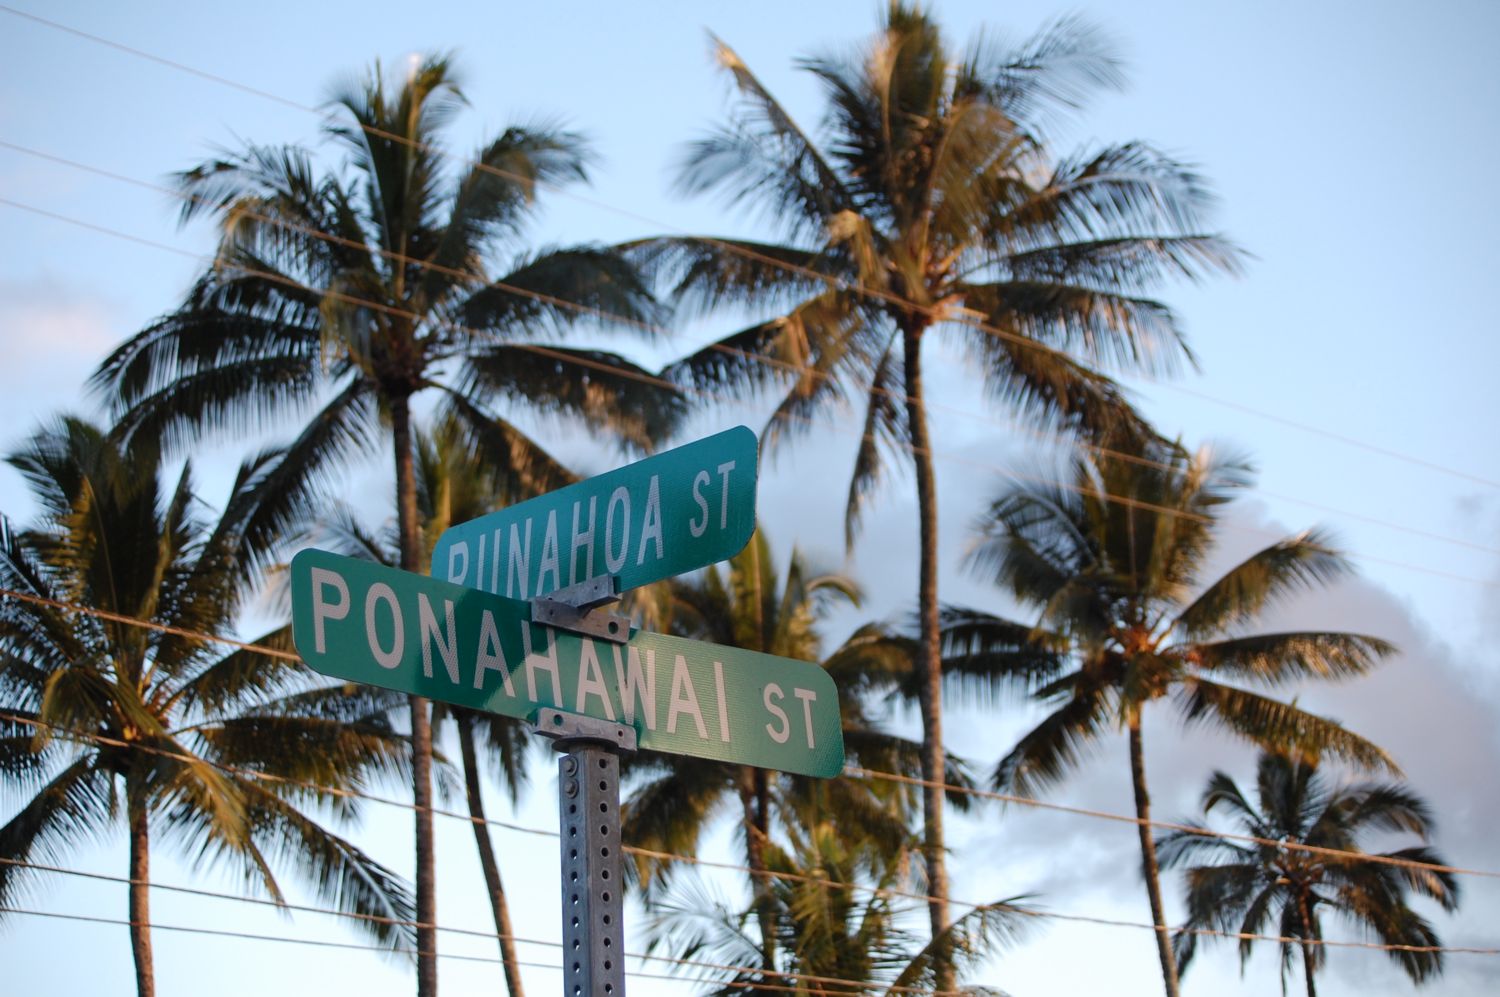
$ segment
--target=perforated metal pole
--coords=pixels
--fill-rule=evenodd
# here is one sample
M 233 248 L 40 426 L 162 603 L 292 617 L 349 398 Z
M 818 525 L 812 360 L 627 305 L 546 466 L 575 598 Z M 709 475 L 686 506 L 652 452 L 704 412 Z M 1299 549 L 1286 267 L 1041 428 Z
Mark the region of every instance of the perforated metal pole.
M 568 997 L 624 997 L 623 886 L 620 873 L 619 755 L 635 750 L 635 729 L 547 708 L 538 713 L 537 733 L 556 739 L 553 747 L 564 753 L 559 760 L 564 994 Z

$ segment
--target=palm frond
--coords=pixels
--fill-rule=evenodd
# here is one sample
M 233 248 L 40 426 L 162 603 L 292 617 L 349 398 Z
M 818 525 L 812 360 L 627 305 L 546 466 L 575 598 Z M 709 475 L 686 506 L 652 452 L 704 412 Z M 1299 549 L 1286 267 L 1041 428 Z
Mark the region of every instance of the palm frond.
M 1381 639 L 1357 634 L 1326 632 L 1297 632 L 1262 634 L 1167 648 L 1163 652 L 1224 678 L 1252 679 L 1271 686 L 1311 678 L 1334 680 L 1366 674 L 1381 658 L 1395 653 L 1395 646 Z
M 852 549 L 865 506 L 880 483 L 886 463 L 893 458 L 905 457 L 905 446 L 909 442 L 902 356 L 897 338 L 892 337 L 874 367 L 866 393 L 865 419 L 849 487 L 845 513 L 845 549 Z
M 460 315 L 465 327 L 482 332 L 485 339 L 513 340 L 519 332 L 539 339 L 553 338 L 581 322 L 617 323 L 650 340 L 665 316 L 627 256 L 610 247 L 578 246 L 541 251 L 492 283 L 479 288 L 463 302 Z
M 558 461 L 539 444 L 509 422 L 493 416 L 465 396 L 454 391 L 444 390 L 439 414 L 445 419 L 452 417 L 457 435 L 457 443 L 482 464 L 500 492 L 520 496 L 530 496 L 555 490 L 578 480 L 578 475 Z
M 548 414 L 564 413 L 582 419 L 592 426 L 607 428 L 613 437 L 647 451 L 673 431 L 686 408 L 682 392 L 616 353 L 572 347 L 549 347 L 544 351 L 504 344 L 491 344 L 464 355 L 455 391 L 471 399 L 497 397 Z
M 962 58 L 962 78 L 957 85 L 960 92 L 973 92 L 1005 111 L 1007 115 L 1019 122 L 1035 122 L 1034 128 L 1042 126 L 1054 113 L 1079 109 L 1096 90 L 1123 88 L 1124 80 L 1121 65 L 1106 34 L 1083 18 L 1073 14 L 1053 20 L 1023 42 L 1012 46 L 998 39 L 978 38 Z
M 363 931 L 393 950 L 411 951 L 416 945 L 416 906 L 409 887 L 399 876 L 348 841 L 330 832 L 255 782 L 245 785 L 253 836 L 262 847 L 271 849 L 309 882 L 319 900 L 352 917 Z
M 900 994 L 908 988 L 933 987 L 939 951 L 946 953 L 961 966 L 977 966 L 993 956 L 996 950 L 1008 947 L 1025 938 L 1035 921 L 1028 907 L 1021 903 L 1024 897 L 1011 897 L 975 908 L 953 922 L 944 934 L 930 941 L 911 960 L 885 991 L 889 995 Z
M 1185 720 L 1190 723 L 1214 723 L 1267 748 L 1293 749 L 1310 754 L 1330 754 L 1368 768 L 1377 768 L 1399 774 L 1399 767 L 1383 749 L 1336 723 L 1300 709 L 1255 693 L 1194 676 L 1183 680 L 1177 699 Z
M 423 273 L 425 300 L 442 300 L 452 279 L 444 270 L 479 271 L 486 245 L 496 239 L 519 234 L 540 187 L 586 181 L 590 155 L 581 135 L 542 123 L 531 126 L 511 126 L 481 150 L 455 186 L 445 224 L 430 252 L 431 267 Z
M 795 219 L 812 228 L 835 213 L 853 205 L 840 176 L 828 163 L 819 149 L 730 47 L 711 35 L 716 62 L 731 75 L 743 102 L 734 114 L 736 127 L 722 130 L 692 147 L 679 169 L 679 189 L 694 194 L 722 188 L 731 204 L 753 199 L 776 204 L 784 211 L 780 220 L 790 227 Z
M 622 806 L 622 840 L 637 847 L 670 854 L 692 854 L 707 823 L 719 808 L 726 788 L 727 774 L 725 766 L 709 761 L 689 759 L 675 761 L 669 770 L 649 778 L 634 788 Z M 666 883 L 673 877 L 676 864 L 638 854 L 634 857 L 635 870 L 645 890 Z
M 0 828 L 0 857 L 20 863 L 29 862 L 66 864 L 69 850 L 99 841 L 115 809 L 108 775 L 97 769 L 90 758 L 80 758 L 70 764 L 50 780 Z M 13 905 L 22 896 L 34 872 L 19 864 L 0 863 L 0 904 Z
M 303 665 L 242 648 L 220 658 L 180 685 L 164 705 L 170 707 L 177 704 L 188 714 L 220 715 L 236 703 L 259 702 L 283 692 L 291 683 L 308 680 L 309 674 Z M 274 650 L 293 651 L 290 626 L 282 626 L 260 636 L 249 643 Z
M 1056 635 L 977 610 L 945 605 L 941 611 L 942 661 L 945 686 L 965 700 L 993 706 L 1009 685 L 1021 692 L 1034 692 L 1065 673 L 1072 663 L 1062 640 Z
M 1085 757 L 1085 752 L 1107 728 L 1110 719 L 1108 694 L 1099 688 L 1081 688 L 1019 740 L 1009 753 L 998 763 L 991 780 L 995 789 L 1029 795 L 1059 780 Z
M 977 331 L 963 339 L 971 356 L 979 363 L 985 387 L 991 398 L 1043 423 L 1074 430 L 1094 440 L 1127 441 L 1153 439 L 1154 433 L 1135 410 L 1117 383 L 1064 353 L 1038 347 L 1021 317 L 1002 312 L 986 315 L 986 323 L 999 332 Z
M 1161 377 L 1179 374 L 1184 363 L 1196 364 L 1171 310 L 1161 301 L 1122 293 L 1129 283 L 1106 275 L 1086 283 L 1066 282 L 1062 278 L 1076 275 L 1024 274 L 1003 283 L 966 286 L 966 304 L 984 314 L 986 324 L 1012 335 L 1023 335 L 1032 345 L 1017 347 L 1037 352 L 1049 349 L 1071 352 L 1099 368 L 1145 372 Z M 986 330 L 977 330 L 970 335 L 993 335 Z
M 1310 588 L 1328 585 L 1349 574 L 1352 569 L 1346 558 L 1334 548 L 1328 535 L 1318 530 L 1309 530 L 1261 549 L 1219 577 L 1177 615 L 1177 627 L 1189 637 L 1196 638 L 1253 620 L 1266 606 Z

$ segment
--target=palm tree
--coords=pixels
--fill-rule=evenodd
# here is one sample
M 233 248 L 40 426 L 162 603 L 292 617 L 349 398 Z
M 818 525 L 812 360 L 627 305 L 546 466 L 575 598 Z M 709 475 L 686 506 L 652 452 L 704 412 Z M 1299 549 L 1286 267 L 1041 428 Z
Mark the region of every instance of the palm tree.
M 758 992 L 758 987 L 809 994 L 842 993 L 899 994 L 933 986 L 937 946 L 925 942 L 908 928 L 914 906 L 899 899 L 915 840 L 893 851 L 887 842 L 861 834 L 862 827 L 815 802 L 799 808 L 798 820 L 789 823 L 787 846 L 769 845 L 765 865 L 773 877 L 750 911 L 740 911 L 696 878 L 676 884 L 657 904 L 651 946 L 667 948 L 677 959 L 706 961 L 718 966 L 701 974 L 719 997 Z M 950 927 L 945 950 L 975 966 L 1025 931 L 1027 912 L 1013 898 L 977 908 Z M 774 960 L 763 961 L 763 943 L 746 930 L 752 914 L 764 933 L 768 922 L 777 942 Z M 993 989 L 965 988 L 964 992 L 1000 994 Z
M 1409 947 L 1387 952 L 1417 985 L 1442 973 L 1442 952 L 1419 950 L 1442 944 L 1430 924 L 1406 904 L 1408 892 L 1430 897 L 1448 912 L 1458 907 L 1458 883 L 1450 872 L 1371 862 L 1261 843 L 1242 844 L 1214 836 L 1204 825 L 1184 821 L 1205 832 L 1172 831 L 1157 840 L 1164 867 L 1196 863 L 1186 870 L 1185 894 L 1190 916 L 1173 943 L 1184 971 L 1195 952 L 1199 929 L 1261 935 L 1274 918 L 1280 942 L 1282 988 L 1284 992 L 1296 944 L 1301 950 L 1308 997 L 1315 997 L 1314 974 L 1326 961 L 1320 913 L 1326 909 L 1366 928 L 1386 945 Z M 1334 786 L 1319 769 L 1317 755 L 1263 751 L 1257 762 L 1256 801 L 1253 805 L 1229 775 L 1217 770 L 1210 779 L 1201 801 L 1205 816 L 1217 808 L 1232 816 L 1238 832 L 1258 839 L 1361 854 L 1360 838 L 1367 833 L 1405 832 L 1417 835 L 1425 844 L 1379 853 L 1379 857 L 1440 866 L 1447 863 L 1426 844 L 1435 826 L 1427 804 L 1400 784 L 1376 781 Z M 1243 937 L 1238 944 L 1242 966 L 1249 957 L 1254 941 Z
M 1118 67 L 1097 34 L 1078 21 L 1061 21 L 1011 51 L 979 38 L 961 53 L 948 48 L 929 12 L 893 0 L 873 43 L 850 58 L 822 57 L 802 61 L 828 96 L 822 141 L 802 129 L 728 45 L 715 41 L 717 61 L 732 77 L 741 100 L 728 125 L 690 148 L 679 181 L 686 193 L 720 192 L 731 202 L 760 208 L 780 226 L 779 242 L 703 237 L 662 237 L 634 245 L 686 308 L 774 307 L 776 316 L 743 329 L 668 368 L 673 376 L 708 394 L 785 390 L 765 438 L 818 425 L 817 416 L 850 396 L 863 397 L 864 419 L 846 506 L 849 540 L 888 457 L 913 463 L 917 488 L 920 552 L 918 590 L 925 780 L 924 855 L 934 896 L 948 896 L 939 782 L 943 768 L 935 472 L 924 390 L 923 346 L 936 332 L 951 336 L 972 355 L 991 396 L 1026 413 L 1093 434 L 1124 425 L 1146 432 L 1100 364 L 1168 373 L 1189 355 L 1168 308 L 1148 296 L 1168 277 L 1235 269 L 1237 252 L 1220 239 L 1199 233 L 1206 189 L 1190 170 L 1133 141 L 1058 159 L 1043 140 L 1051 121 L 1097 88 L 1119 83 Z M 933 936 L 946 929 L 946 903 L 932 906 Z
M 441 731 L 443 719 L 451 719 L 458 735 L 466 801 L 497 934 L 509 994 L 525 997 L 509 907 L 482 800 L 482 756 L 495 762 L 513 804 L 527 779 L 527 754 L 532 738 L 525 724 L 512 718 L 441 703 L 434 706 L 433 727 Z M 462 427 L 451 418 L 415 438 L 415 472 L 424 562 L 429 559 L 438 538 L 447 528 L 529 497 L 518 478 L 476 460 L 466 447 Z M 399 536 L 394 529 L 378 535 L 365 528 L 349 505 L 339 504 L 311 527 L 320 547 L 393 567 L 400 561 Z M 360 710 L 398 711 L 406 697 L 394 691 L 349 685 L 345 692 L 358 697 Z
M 1011 487 L 990 507 L 972 564 L 1038 614 L 1034 623 L 1014 622 L 979 611 L 952 609 L 945 612 L 945 666 L 956 685 L 976 690 L 1015 684 L 1052 711 L 1001 760 L 993 776 L 995 787 L 1029 793 L 1059 778 L 1082 758 L 1085 747 L 1115 726 L 1126 729 L 1142 859 L 1166 992 L 1176 997 L 1177 975 L 1161 901 L 1158 866 L 1152 837 L 1142 734 L 1146 706 L 1170 696 L 1186 722 L 1210 724 L 1265 747 L 1327 752 L 1363 765 L 1395 768 L 1383 750 L 1337 724 L 1232 682 L 1278 685 L 1310 678 L 1339 679 L 1362 674 L 1394 648 L 1378 638 L 1342 632 L 1247 633 L 1268 605 L 1311 587 L 1327 584 L 1351 570 L 1323 533 L 1313 529 L 1269 545 L 1210 581 L 1204 575 L 1225 503 L 1251 482 L 1248 464 L 1204 450 L 1191 456 L 1177 444 L 1157 443 L 1134 455 L 1076 461 L 1071 482 Z
M 905 846 L 910 798 L 901 787 L 845 777 L 822 781 L 710 760 L 653 754 L 631 761 L 628 768 L 639 782 L 624 808 L 623 838 L 638 847 L 671 854 L 692 854 L 709 822 L 726 803 L 736 799 L 761 933 L 760 964 L 774 968 L 779 940 L 771 907 L 773 886 L 766 870 L 767 849 L 773 847 L 773 814 L 781 813 L 783 826 L 795 820 L 795 810 L 817 799 L 845 825 L 896 854 Z M 730 560 L 727 578 L 712 566 L 698 577 L 673 583 L 666 611 L 670 630 L 681 635 L 781 656 L 817 662 L 822 656 L 819 626 L 838 604 L 858 604 L 859 588 L 844 575 L 811 573 L 795 550 L 781 579 L 764 533 L 757 530 L 743 551 Z M 909 649 L 896 647 L 876 626 L 861 629 L 823 662 L 839 691 L 846 756 L 881 770 L 909 772 L 918 767 L 916 745 L 882 732 L 869 694 L 883 673 L 909 668 Z M 649 890 L 667 879 L 673 866 L 669 862 L 640 858 L 636 868 Z M 951 760 L 947 772 L 960 785 L 969 781 L 960 764 Z
M 202 517 L 188 468 L 171 487 L 156 451 L 144 438 L 122 448 L 93 426 L 71 417 L 41 432 L 8 460 L 27 480 L 42 509 L 38 526 L 21 530 L 0 516 L 0 586 L 53 603 L 0 599 L 0 773 L 22 801 L 0 828 L 0 904 L 11 902 L 33 871 L 23 864 L 101 834 L 123 816 L 129 838 L 129 919 L 138 993 L 154 993 L 149 904 L 150 845 L 164 837 L 191 857 L 231 861 L 272 898 L 283 898 L 271 865 L 281 861 L 306 877 L 324 900 L 359 918 L 366 929 L 389 944 L 411 943 L 414 908 L 399 877 L 317 822 L 305 808 L 322 804 L 352 813 L 347 791 L 359 791 L 372 776 L 407 773 L 410 744 L 378 716 L 354 716 L 346 723 L 281 713 L 275 697 L 306 682 L 310 674 L 297 663 L 244 650 L 220 657 L 211 636 L 227 635 L 251 586 L 246 526 L 253 518 L 255 485 L 271 464 L 245 465 L 223 516 L 215 523 Z M 67 603 L 152 623 L 162 629 L 66 611 Z M 260 639 L 264 645 L 290 651 L 290 638 L 284 628 Z
M 392 446 L 402 568 L 421 570 L 411 425 L 413 399 L 427 390 L 464 427 L 474 451 L 546 491 L 567 477 L 539 445 L 484 405 L 491 397 L 542 412 L 580 415 L 642 447 L 657 438 L 674 409 L 634 365 L 609 352 L 526 342 L 528 335 L 545 342 L 580 315 L 566 303 L 638 321 L 652 318 L 652 303 L 630 267 L 612 252 L 587 246 L 512 256 L 513 268 L 495 284 L 488 277 L 496 246 L 519 244 L 539 185 L 585 180 L 588 155 L 578 134 L 549 127 L 511 127 L 480 149 L 472 162 L 456 170 L 440 149 L 442 129 L 465 102 L 449 58 L 429 55 L 390 88 L 378 63 L 362 82 L 336 92 L 326 133 L 346 154 L 345 169 L 323 173 L 304 149 L 251 146 L 179 174 L 184 221 L 209 214 L 223 226 L 218 255 L 179 308 L 123 344 L 96 371 L 94 383 L 113 397 L 127 430 L 177 441 L 201 427 L 258 427 L 298 404 L 318 405 L 266 489 L 295 492 L 388 430 Z M 431 820 L 431 734 L 427 703 L 413 696 L 409 713 L 415 747 L 416 871 L 420 928 L 419 994 L 436 994 L 435 907 Z

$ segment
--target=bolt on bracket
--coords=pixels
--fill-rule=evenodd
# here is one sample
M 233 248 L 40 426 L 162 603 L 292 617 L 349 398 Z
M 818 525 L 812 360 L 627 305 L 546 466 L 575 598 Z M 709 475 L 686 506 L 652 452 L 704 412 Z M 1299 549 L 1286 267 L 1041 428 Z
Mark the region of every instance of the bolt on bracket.
M 618 613 L 602 611 L 603 607 L 617 603 L 620 598 L 619 579 L 614 575 L 601 575 L 552 592 L 546 596 L 530 600 L 532 622 L 617 643 L 626 643 L 630 634 L 630 619 Z

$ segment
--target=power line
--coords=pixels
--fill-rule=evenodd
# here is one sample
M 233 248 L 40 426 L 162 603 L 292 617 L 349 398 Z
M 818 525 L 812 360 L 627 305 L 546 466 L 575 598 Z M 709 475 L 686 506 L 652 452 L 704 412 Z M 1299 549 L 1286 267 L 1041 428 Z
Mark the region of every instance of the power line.
M 878 896 L 933 902 L 937 899 L 927 895 L 828 879 L 824 877 L 769 870 L 756 870 L 740 865 L 702 860 L 692 856 L 675 855 L 627 846 L 626 852 L 750 874 L 810 883 L 825 888 L 866 892 Z M 1373 949 L 1385 951 L 1442 952 L 1493 955 L 1500 954 L 1500 949 L 1453 948 L 1437 946 L 1390 945 L 1381 943 L 1331 941 L 1324 939 L 1300 939 L 1286 937 L 1221 931 L 1216 929 L 1182 927 L 1178 929 L 1196 935 L 1288 943 L 1303 943 L 1334 947 Z M 947 902 L 977 910 L 982 909 L 1002 909 L 1019 916 L 1059 920 L 1105 926 L 1157 931 L 1155 924 L 1051 911 L 1010 904 L 986 904 L 950 898 Z M 817 978 L 799 974 L 764 970 L 760 967 L 711 964 L 696 960 L 628 953 L 626 955 L 641 959 L 656 959 L 681 965 L 730 971 L 743 971 L 769 975 L 848 983 L 858 986 L 858 981 L 840 981 L 832 977 Z M 434 809 L 430 812 L 486 825 L 494 824 L 505 828 L 548 837 L 557 837 L 557 833 Z M 10 860 L 0 860 L 11 864 L 128 883 L 133 881 L 124 878 Z M 137 743 L 130 743 L 96 735 L 78 735 L 84 739 L 130 747 L 150 753 L 169 755 L 176 754 Z M 165 887 L 183 892 L 228 899 L 276 905 L 276 901 L 267 901 L 187 888 Z M 256 777 L 307 785 L 316 784 L 239 769 L 209 760 L 215 767 Z M 329 909 L 293 907 L 336 916 L 385 921 L 395 924 L 418 924 L 393 919 L 375 918 Z M 412 804 L 385 799 L 351 791 L 333 791 L 343 795 L 374 800 L 407 809 L 421 809 Z M 1497 874 L 1409 862 L 1397 863 L 1431 870 L 1493 876 Z M 435 930 L 487 937 L 501 937 L 496 934 L 435 926 Z M 0 718 L 40 726 L 54 726 L 24 718 L 0 714 Z M 513 936 L 518 942 L 551 946 L 559 943 Z M 1107 816 L 1119 820 L 1131 820 L 1117 816 L 1077 810 L 1073 808 L 1059 808 L 1095 816 Z M 1205 836 L 1227 836 L 1187 827 L 1183 828 Z M 1357 858 L 1374 858 L 1363 853 L 1334 853 Z M 375 948 L 376 951 L 412 952 L 412 950 Z M 874 777 L 890 777 L 889 773 L 866 773 Z M 773 989 L 795 989 L 762 985 Z M 161 926 L 166 930 L 174 930 L 169 926 Z M 1029 802 L 1018 797 L 1017 802 Z M 1275 842 L 1284 846 L 1291 843 Z M 500 962 L 492 959 L 483 961 Z
M 249 940 L 279 942 L 306 946 L 407 955 L 418 955 L 420 950 L 402 947 L 387 947 L 329 940 L 270 935 L 232 930 L 146 922 L 144 926 L 153 931 L 163 931 Z M 110 925 L 135 927 L 137 923 L 129 920 L 91 915 L 72 914 L 4 906 L 0 906 L 0 913 L 5 913 Z M 439 958 L 499 964 L 500 960 L 494 957 L 484 957 L 438 951 L 432 954 Z M 545 963 L 519 961 L 520 966 L 561 971 L 561 966 Z
M 1500 955 L 1500 948 L 1427 945 L 1412 945 L 1314 939 L 1186 927 L 1179 929 L 1192 935 L 1254 941 L 1268 941 L 1394 952 Z M 770 976 L 783 979 L 860 988 L 868 985 L 868 981 L 772 969 L 754 965 L 722 963 L 650 953 L 624 952 L 625 957 L 692 968 Z M 305 906 L 240 895 L 145 881 L 148 888 L 236 902 L 270 906 L 349 919 L 372 920 L 395 925 L 416 926 L 419 922 L 373 917 L 334 909 Z M 977 904 L 955 901 L 972 909 L 1003 910 L 1023 917 L 1156 931 L 1154 924 L 1119 919 L 1070 914 L 1008 904 Z M 0 858 L 1 864 L 128 885 L 137 885 L 132 879 L 100 873 Z M 487 939 L 508 938 L 519 943 L 549 948 L 562 948 L 562 942 L 439 925 L 432 926 L 438 932 Z M 198 928 L 185 929 L 167 925 L 148 924 L 154 930 L 184 930 L 260 940 L 297 940 L 251 933 Z M 307 940 L 312 944 L 414 955 L 417 950 Z M 930 996 L 934 991 L 916 987 L 894 985 L 886 987 L 887 992 Z M 68 918 L 72 915 L 0 907 L 5 912 Z M 75 919 L 129 925 L 131 921 L 80 917 Z M 497 964 L 503 961 L 492 957 L 453 956 Z M 540 968 L 557 968 L 544 963 L 518 961 L 519 965 Z M 829 886 L 850 885 L 808 876 L 810 880 Z
M 1000 802 L 1157 829 L 1189 833 L 1199 837 L 1229 840 L 1332 858 L 1342 862 L 1366 862 L 1432 872 L 1467 875 L 1500 879 L 1500 872 L 1462 868 L 1435 863 L 1425 863 L 1376 853 L 1354 852 L 1290 841 L 1214 830 L 1196 826 L 1042 801 L 1034 798 L 963 786 L 959 786 L 898 774 L 865 769 L 855 766 L 845 766 L 845 774 L 860 777 L 928 787 Z
M 472 160 L 442 148 L 357 121 L 357 126 L 369 136 L 395 142 L 499 177 L 542 188 L 572 200 L 663 229 L 678 236 L 687 236 L 730 253 L 826 284 L 833 289 L 844 289 L 940 319 L 965 324 L 991 336 L 1024 347 L 1071 358 L 1067 352 L 984 322 L 973 313 L 963 309 L 955 311 L 915 305 L 890 292 L 849 281 L 768 256 L 727 240 L 701 237 L 623 208 L 578 194 L 557 184 L 518 175 L 487 163 Z M 157 64 L 306 113 L 325 117 L 319 108 L 31 13 L 0 4 L 0 11 Z M 1249 406 L 1243 403 L 1225 401 L 1218 396 L 1164 382 L 1155 382 L 1157 387 L 1180 391 L 1196 398 L 1387 457 L 1483 485 L 1500 489 L 1500 481 L 1492 480 Z
M 127 885 L 143 884 L 151 889 L 210 899 L 214 899 L 401 927 L 420 927 L 420 922 L 292 903 L 284 901 L 164 883 L 152 880 L 138 881 L 125 877 L 91 871 L 0 857 L 0 865 Z M 769 971 L 757 966 L 726 964 L 647 953 L 624 952 L 625 957 L 719 971 L 752 972 L 811 982 L 858 985 L 856 981 L 793 972 Z M 438 924 L 432 926 L 436 932 L 489 940 L 507 939 L 522 944 L 558 949 L 564 948 L 562 942 L 491 931 L 468 929 Z M 927 992 L 915 987 L 893 987 L 892 992 L 921 994 Z
M 675 339 L 677 333 L 663 325 L 617 314 L 599 307 L 582 304 L 407 255 L 250 209 L 241 209 L 238 215 L 336 245 L 372 252 L 384 259 L 457 279 L 484 288 L 492 288 L 566 310 Z M 1019 432 L 1050 446 L 1075 446 L 1100 456 L 1169 471 L 1175 468 L 1169 463 L 1099 445 L 1083 439 L 1069 439 L 1039 430 L 1013 419 L 1004 419 L 924 399 L 923 406 L 995 427 Z M 1257 487 L 1256 491 L 1269 498 L 1344 517 L 1395 531 L 1486 553 L 1500 554 L 1499 548 Z M 207 207 L 214 206 L 207 198 L 0 139 L 0 147 L 39 159 Z M 738 359 L 759 363 L 789 376 L 810 376 L 817 380 L 832 380 L 834 375 L 767 355 L 715 342 L 707 348 Z M 914 400 L 904 392 L 886 388 L 870 388 L 871 392 L 904 404 Z M 268 276 L 267 272 L 246 270 L 246 274 Z M 405 317 L 417 317 L 415 312 L 397 312 Z M 308 285 L 298 284 L 300 288 L 317 291 Z
M 1430 863 L 1372 853 L 1345 851 L 1297 842 L 1246 835 L 1054 803 L 891 773 L 846 766 L 842 774 L 856 778 L 878 779 L 922 786 L 1040 809 L 1164 830 L 1183 831 L 1199 837 L 1231 840 L 1334 858 L 1344 862 L 1366 862 L 1422 871 L 1500 879 L 1500 872 Z M 556 837 L 559 833 L 436 808 L 428 808 L 359 791 L 326 786 L 310 781 L 229 765 L 216 760 L 190 756 L 221 770 L 248 778 L 310 788 L 349 799 L 364 799 L 415 811 L 419 810 L 483 825 L 493 825 L 541 836 Z M 0 712 L 0 720 L 55 731 L 65 738 L 181 759 L 183 754 L 140 743 L 72 729 L 40 719 Z M 753 873 L 748 867 L 718 864 L 697 858 L 626 845 L 626 851 L 648 857 Z M 892 891 L 891 895 L 933 903 L 943 900 L 926 894 L 910 894 Z M 765 873 L 773 876 L 797 879 L 797 874 Z M 986 904 L 965 901 L 967 906 L 978 908 Z M 809 881 L 827 882 L 821 877 L 813 877 Z M 10 593 L 0 588 L 0 597 Z M 837 884 L 852 887 L 858 884 Z
M 932 459 L 965 464 L 1020 481 L 1050 485 L 1125 506 L 1218 525 L 1225 529 L 1281 539 L 1279 532 L 1265 528 L 1215 521 L 1210 517 L 1107 492 L 1098 492 L 1069 482 L 1029 474 L 955 453 L 917 447 L 907 441 L 896 445 L 912 454 L 927 453 Z M 511 343 L 509 347 L 621 378 L 647 384 L 676 393 L 706 395 L 719 401 L 711 392 L 675 384 L 660 377 L 616 367 L 535 344 Z M 314 288 L 281 274 L 235 265 L 235 271 L 397 317 L 424 320 L 418 313 L 340 291 Z M 201 261 L 208 260 L 203 255 L 0 196 L 0 204 L 118 238 Z M 1500 580 L 1481 579 L 1369 554 L 1351 552 L 1348 557 L 1491 588 L 1500 586 Z M 458 323 L 441 319 L 424 319 L 442 328 L 463 332 L 477 331 Z M 863 434 L 827 424 L 824 428 L 835 433 L 863 438 Z M 813 420 L 806 416 L 788 416 L 811 424 Z

